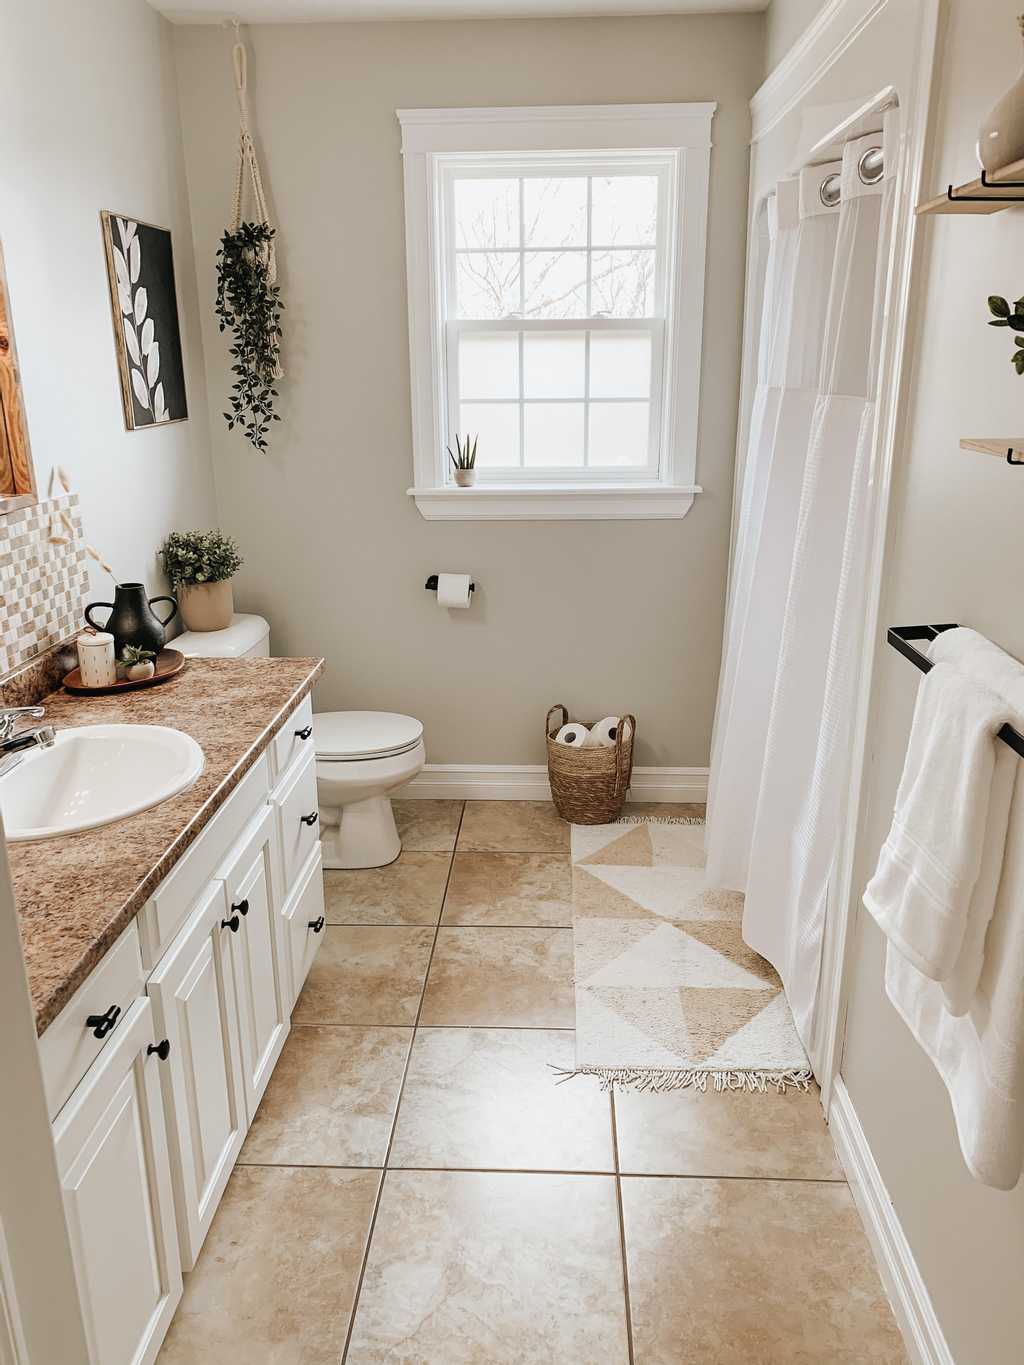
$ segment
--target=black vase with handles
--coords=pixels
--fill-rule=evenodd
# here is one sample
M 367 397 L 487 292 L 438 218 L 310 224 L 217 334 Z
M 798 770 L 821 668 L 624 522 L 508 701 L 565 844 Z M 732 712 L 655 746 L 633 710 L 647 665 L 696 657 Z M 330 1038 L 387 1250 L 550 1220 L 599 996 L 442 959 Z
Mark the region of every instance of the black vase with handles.
M 149 600 L 144 583 L 125 583 L 116 585 L 114 602 L 94 602 L 87 605 L 84 612 L 86 622 L 97 630 L 111 633 L 114 637 L 115 653 L 120 658 L 126 645 L 133 645 L 157 653 L 163 648 L 166 637 L 165 627 L 178 612 L 178 602 L 173 596 L 158 596 Z M 159 619 L 151 609 L 156 603 L 171 603 L 171 610 L 165 618 Z M 101 624 L 93 619 L 93 610 L 109 607 L 110 613 L 105 623 Z

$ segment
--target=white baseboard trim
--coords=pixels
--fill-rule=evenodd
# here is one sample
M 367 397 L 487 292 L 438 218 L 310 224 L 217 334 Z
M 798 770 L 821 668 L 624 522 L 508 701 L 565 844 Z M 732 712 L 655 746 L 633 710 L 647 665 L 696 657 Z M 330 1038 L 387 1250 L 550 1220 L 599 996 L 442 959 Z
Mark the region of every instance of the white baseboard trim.
M 403 799 L 547 800 L 551 798 L 546 765 L 466 765 L 426 764 L 421 773 L 395 795 Z M 707 800 L 708 768 L 634 767 L 628 800 L 632 802 L 645 801 L 703 803 Z
M 845 1084 L 840 1076 L 833 1083 L 829 1122 L 834 1142 L 845 1171 L 905 1343 L 914 1365 L 956 1365 L 937 1318 L 926 1287 L 892 1203 Z

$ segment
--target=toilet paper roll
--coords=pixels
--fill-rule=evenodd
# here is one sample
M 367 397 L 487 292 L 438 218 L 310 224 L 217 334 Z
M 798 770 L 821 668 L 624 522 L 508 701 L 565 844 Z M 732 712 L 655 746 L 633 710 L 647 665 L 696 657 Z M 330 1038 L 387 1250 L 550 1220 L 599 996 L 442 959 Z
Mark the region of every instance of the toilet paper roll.
M 470 585 L 471 579 L 469 574 L 457 574 L 439 573 L 438 577 L 437 602 L 440 607 L 459 609 L 464 609 L 470 606 L 471 598 Z
M 620 718 L 616 716 L 609 716 L 596 723 L 591 730 L 592 741 L 596 746 L 605 747 L 613 747 L 616 742 Z
M 581 748 L 587 746 L 588 732 L 587 727 L 577 722 L 573 722 L 562 726 L 555 736 L 556 742 L 564 744 L 568 746 Z

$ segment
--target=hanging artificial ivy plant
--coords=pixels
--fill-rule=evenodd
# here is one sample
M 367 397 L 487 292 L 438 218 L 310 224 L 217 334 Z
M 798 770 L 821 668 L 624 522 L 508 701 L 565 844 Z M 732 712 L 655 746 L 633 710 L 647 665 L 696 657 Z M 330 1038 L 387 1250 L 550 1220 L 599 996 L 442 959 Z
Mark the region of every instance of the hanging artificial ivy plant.
M 230 396 L 231 411 L 223 413 L 230 431 L 239 425 L 254 448 L 263 453 L 268 447 L 267 435 L 272 421 L 281 421 L 273 406 L 278 393 L 274 385 L 280 372 L 281 315 L 284 305 L 280 298 L 280 288 L 273 280 L 273 229 L 265 222 L 241 222 L 235 230 L 224 231 L 219 251 L 216 308 L 221 333 L 231 328 L 234 342 L 230 349 L 234 379 Z
M 989 326 L 1009 328 L 1019 333 L 1024 332 L 1024 296 L 1012 303 L 1002 296 L 988 296 L 988 308 L 994 319 L 989 321 Z M 1013 343 L 1016 349 L 1011 357 L 1011 363 L 1019 376 L 1024 374 L 1024 335 L 1018 335 L 1013 338 Z

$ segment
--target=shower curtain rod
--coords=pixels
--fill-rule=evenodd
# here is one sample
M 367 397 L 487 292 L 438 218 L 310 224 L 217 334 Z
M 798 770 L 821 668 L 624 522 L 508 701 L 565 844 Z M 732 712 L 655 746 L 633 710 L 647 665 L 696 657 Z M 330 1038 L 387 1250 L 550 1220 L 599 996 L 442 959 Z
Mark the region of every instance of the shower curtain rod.
M 888 628 L 887 639 L 889 644 L 924 673 L 930 672 L 934 662 L 913 646 L 912 641 L 919 640 L 931 641 L 944 631 L 956 628 L 956 622 L 937 625 L 924 625 Z M 1003 741 L 1020 756 L 1024 757 L 1024 737 L 1013 727 L 1005 723 L 997 733 L 997 738 Z

